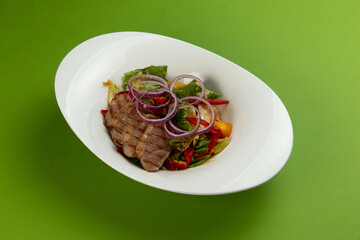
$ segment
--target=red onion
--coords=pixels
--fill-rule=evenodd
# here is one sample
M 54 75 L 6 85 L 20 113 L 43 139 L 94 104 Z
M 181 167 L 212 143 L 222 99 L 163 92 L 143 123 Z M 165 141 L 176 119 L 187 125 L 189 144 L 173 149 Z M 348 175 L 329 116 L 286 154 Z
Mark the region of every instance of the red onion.
M 132 77 L 128 80 L 128 88 L 130 89 L 131 86 L 135 86 L 131 82 L 134 80 L 138 79 L 142 79 L 146 80 L 149 79 L 159 81 L 154 83 L 162 86 L 167 89 L 168 87 L 168 82 L 164 79 L 160 77 L 155 75 L 146 74 L 142 74 L 140 75 L 136 75 Z M 163 92 L 158 92 L 154 93 L 149 93 L 148 96 L 151 97 L 156 97 L 161 96 L 165 93 Z M 144 93 L 133 88 L 134 93 L 140 95 Z M 143 80 L 142 82 L 144 82 Z
M 149 110 L 154 111 L 158 111 L 166 107 L 170 104 L 170 99 L 168 99 L 168 101 L 163 104 L 155 106 L 146 104 L 142 102 L 135 96 L 134 91 L 134 86 L 145 83 L 154 83 L 158 84 L 158 82 L 152 81 L 141 81 L 129 86 L 129 96 L 132 100 L 143 108 Z M 152 89 L 155 91 L 161 89 L 161 95 L 163 95 L 167 92 L 163 91 L 163 88 Z M 140 94 L 140 95 L 147 96 L 151 95 L 151 93 L 147 92 Z
M 181 139 L 189 137 L 195 135 L 197 130 L 196 128 L 190 132 L 186 132 L 181 134 L 175 134 L 170 131 L 167 127 L 168 124 L 165 122 L 164 124 L 163 122 L 163 127 L 165 132 L 170 138 L 175 139 Z
M 172 124 L 171 120 L 168 121 L 163 123 L 163 127 L 165 131 L 165 132 L 170 138 L 175 139 L 179 139 L 186 138 L 192 136 L 196 134 L 200 124 L 200 120 L 201 118 L 198 110 L 192 105 L 182 105 L 184 106 L 180 106 L 178 109 L 189 107 L 194 108 L 197 113 L 198 117 L 198 121 L 197 124 L 193 130 L 189 132 L 184 131 L 178 128 L 174 125 Z M 168 124 L 170 126 L 171 130 L 178 133 L 175 133 L 171 132 L 168 128 Z M 183 133 L 180 133 L 181 132 Z
M 186 75 L 180 75 L 174 78 L 169 88 L 171 90 L 173 90 L 175 83 L 179 80 L 185 78 L 189 78 L 194 80 L 198 83 L 199 83 L 202 90 L 202 91 L 199 97 L 202 98 L 205 96 L 205 87 L 202 81 L 198 78 L 192 75 L 188 75 L 184 74 Z M 198 100 L 193 103 L 190 104 L 194 105 L 197 105 L 200 101 L 199 102 Z
M 146 96 L 153 91 L 159 90 L 157 89 L 153 89 L 146 92 L 141 95 L 136 103 L 136 109 L 137 113 L 142 120 L 147 123 L 154 124 L 162 124 L 168 121 L 173 117 L 174 117 L 177 111 L 178 107 L 178 100 L 176 96 L 171 90 L 167 89 L 162 89 L 162 91 L 164 91 L 170 94 L 171 98 L 175 99 L 167 114 L 165 117 L 158 119 L 149 119 L 143 116 L 140 112 L 138 107 L 139 107 L 141 100 L 142 97 Z
M 169 126 L 168 126 L 170 130 L 176 133 L 185 133 L 188 131 L 185 131 L 177 127 L 173 124 L 171 120 L 169 120 L 168 123 Z M 197 114 L 198 118 L 198 122 L 196 126 L 196 128 L 198 128 L 200 123 L 200 118 L 201 120 L 200 114 L 198 110 L 195 106 L 191 105 L 181 105 L 183 106 L 179 106 L 178 110 L 189 107 L 193 108 Z
M 160 77 L 153 75 L 144 74 L 142 75 L 137 75 L 129 79 L 128 84 L 130 98 L 136 103 L 136 111 L 140 118 L 145 122 L 151 124 L 163 124 L 164 131 L 170 138 L 177 139 L 186 138 L 195 135 L 200 135 L 209 131 L 213 127 L 215 120 L 215 113 L 210 103 L 203 98 L 205 95 L 205 88 L 203 82 L 197 77 L 190 75 L 180 75 L 174 78 L 172 83 L 168 89 L 167 81 Z M 178 109 L 181 109 L 189 107 L 196 111 L 198 119 L 195 129 L 189 132 L 182 130 L 175 126 L 170 120 L 175 116 Z M 189 78 L 193 79 L 199 83 L 202 90 L 200 96 L 190 96 L 179 99 L 176 96 L 172 91 L 176 82 L 177 81 L 184 78 Z M 199 111 L 195 106 L 201 102 L 205 104 L 210 108 L 212 121 L 211 122 L 208 127 L 198 131 L 200 124 L 201 117 Z M 143 116 L 139 110 L 139 106 L 150 111 L 158 111 L 168 107 L 171 102 L 171 97 L 174 100 L 165 117 L 158 119 L 150 119 Z M 166 93 L 170 93 L 170 97 L 166 103 L 156 106 L 148 105 L 140 100 L 144 97 L 155 97 L 162 96 Z M 162 86 L 163 88 L 152 89 L 148 91 L 144 92 L 136 90 L 134 87 L 139 84 L 143 84 L 146 83 L 150 83 Z M 180 103 L 187 100 L 195 100 L 194 102 L 187 105 L 179 106 Z M 137 79 L 150 79 L 155 81 L 144 80 L 133 84 L 131 82 Z M 138 98 L 134 95 L 136 94 L 141 96 Z
M 183 98 L 182 97 L 179 101 L 179 104 L 184 101 L 192 99 L 196 100 L 193 104 L 198 101 L 199 103 L 200 101 L 206 104 L 209 108 L 211 112 L 211 121 L 208 127 L 205 128 L 195 133 L 198 135 L 200 135 L 207 132 L 213 127 L 215 120 L 215 112 L 210 103 L 203 98 L 194 96 L 188 96 Z

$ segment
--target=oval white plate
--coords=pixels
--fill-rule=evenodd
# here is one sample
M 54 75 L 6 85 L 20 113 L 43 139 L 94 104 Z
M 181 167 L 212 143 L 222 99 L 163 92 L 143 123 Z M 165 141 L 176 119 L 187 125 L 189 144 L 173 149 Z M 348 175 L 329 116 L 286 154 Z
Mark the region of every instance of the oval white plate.
M 63 59 L 56 73 L 55 86 L 56 98 L 61 111 L 71 128 L 86 146 L 98 157 L 111 167 L 123 174 L 139 182 L 158 188 L 170 191 L 189 194 L 222 194 L 239 191 L 254 187 L 267 181 L 276 175 L 286 163 L 291 153 L 293 141 L 293 133 L 291 121 L 287 111 L 279 98 L 269 87 L 256 77 L 237 65 L 209 51 L 182 41 L 160 35 L 138 32 L 119 32 L 99 36 L 86 41 L 76 47 Z M 103 118 L 100 113 L 100 109 L 106 109 L 107 87 L 102 87 L 102 82 L 109 78 L 120 85 L 123 73 L 138 68 L 143 68 L 150 65 L 167 65 L 169 79 L 181 74 L 197 72 L 202 74 L 206 86 L 221 93 L 223 99 L 230 100 L 230 104 L 223 109 L 222 118 L 233 125 L 233 130 L 230 142 L 226 149 L 206 164 L 183 171 L 160 171 L 149 173 L 140 168 L 118 154 L 106 129 L 103 125 Z

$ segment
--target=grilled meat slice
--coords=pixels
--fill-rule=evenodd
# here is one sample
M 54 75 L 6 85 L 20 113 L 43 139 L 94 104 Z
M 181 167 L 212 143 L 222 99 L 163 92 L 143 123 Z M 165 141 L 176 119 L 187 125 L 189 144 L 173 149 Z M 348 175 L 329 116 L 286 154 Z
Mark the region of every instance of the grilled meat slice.
M 114 99 L 110 102 L 109 107 L 110 112 L 112 116 L 115 116 L 127 103 L 132 102 L 133 104 L 133 102 L 130 97 L 128 93 L 125 93 L 121 94 L 117 94 Z
M 114 144 L 117 148 L 122 148 L 122 144 L 121 139 L 122 134 L 119 132 L 115 130 L 117 129 L 113 128 L 110 130 L 110 134 Z
M 122 138 L 122 134 L 125 128 L 130 124 L 135 121 L 136 121 L 140 120 L 136 112 L 135 106 L 133 102 L 129 102 L 126 106 L 121 109 L 113 118 L 111 124 L 113 128 L 110 132 L 114 143 L 117 147 L 121 147 L 123 144 Z
M 144 169 L 149 172 L 156 171 L 161 167 L 166 159 L 169 155 L 171 150 L 169 143 L 169 139 L 165 133 L 161 125 L 148 124 L 145 131 L 142 135 L 136 147 L 136 153 Z
M 104 124 L 106 127 L 110 127 L 111 121 L 112 123 L 112 118 L 113 118 L 110 112 L 111 111 L 107 111 L 104 116 Z
M 108 127 L 112 127 L 111 125 L 113 117 L 118 113 L 119 113 L 122 108 L 126 106 L 127 103 L 132 102 L 131 98 L 129 97 L 128 93 L 123 93 L 125 94 L 117 94 L 113 100 L 109 103 L 108 110 L 109 110 L 104 116 L 104 125 Z
M 125 127 L 121 139 L 123 143 L 123 151 L 126 156 L 133 158 L 137 157 L 136 151 L 136 147 L 138 143 L 138 142 L 146 129 L 148 124 L 138 119 L 137 121 L 133 121 L 132 123 Z M 146 117 L 149 118 L 154 118 L 154 116 L 147 113 Z
M 113 141 L 116 147 L 122 148 L 125 155 L 132 158 L 138 157 L 144 169 L 149 172 L 156 171 L 161 167 L 165 160 L 169 155 L 171 150 L 168 137 L 166 135 L 161 125 L 154 125 L 143 122 L 138 116 L 134 102 L 130 98 L 127 93 L 117 95 L 109 104 L 108 112 L 104 116 L 104 124 L 109 130 Z M 145 111 L 141 112 L 148 118 L 155 118 L 154 116 Z M 148 103 L 152 100 L 150 99 L 143 99 Z

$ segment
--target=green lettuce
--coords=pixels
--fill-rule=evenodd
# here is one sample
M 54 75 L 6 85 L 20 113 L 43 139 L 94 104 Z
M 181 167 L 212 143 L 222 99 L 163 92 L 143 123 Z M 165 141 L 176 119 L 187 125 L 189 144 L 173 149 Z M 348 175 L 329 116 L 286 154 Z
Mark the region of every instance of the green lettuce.
M 205 94 L 207 99 L 215 99 L 219 97 L 220 95 L 219 93 L 206 89 L 205 90 Z
M 222 139 L 218 139 L 213 149 L 214 150 L 214 154 L 217 154 L 221 152 L 229 143 L 229 137 L 226 137 Z
M 194 80 L 189 83 L 183 86 L 172 90 L 179 99 L 188 96 L 197 96 L 197 93 L 200 93 L 202 90 L 200 86 L 198 86 L 197 82 Z
M 173 91 L 178 98 L 180 98 L 188 96 L 195 96 L 202 91 L 201 87 L 199 86 L 195 80 L 194 80 L 189 83 L 179 88 L 173 89 Z M 205 88 L 205 95 L 207 99 L 215 99 L 219 97 L 221 95 L 218 93 Z
M 185 131 L 192 131 L 194 128 L 191 123 L 187 120 L 186 121 L 186 117 L 189 117 L 188 108 L 182 108 L 184 109 L 179 109 L 176 114 L 171 120 L 174 125 L 179 128 Z M 180 104 L 181 105 L 188 105 L 189 103 L 185 101 Z
M 201 153 L 208 152 L 208 146 L 210 142 L 210 140 L 208 140 L 205 134 L 201 134 L 203 135 L 200 135 L 198 140 L 196 142 L 194 156 L 195 156 Z
M 196 167 L 201 165 L 207 161 L 208 161 L 212 154 L 209 154 L 205 156 L 194 160 L 193 158 L 192 161 L 191 161 L 192 163 L 187 167 L 189 168 Z
M 181 144 L 190 140 L 190 138 L 184 138 L 180 139 L 170 139 L 169 144 L 171 148 L 172 146 L 172 148 L 180 143 Z
M 123 89 L 127 89 L 127 84 L 129 79 L 134 76 L 140 74 L 148 74 L 155 75 L 161 77 L 165 79 L 167 71 L 167 66 L 152 66 L 152 65 L 143 69 L 138 69 L 128 72 L 124 74 L 124 78 L 123 85 L 122 84 Z M 151 89 L 146 89 L 149 90 L 154 88 L 149 88 Z

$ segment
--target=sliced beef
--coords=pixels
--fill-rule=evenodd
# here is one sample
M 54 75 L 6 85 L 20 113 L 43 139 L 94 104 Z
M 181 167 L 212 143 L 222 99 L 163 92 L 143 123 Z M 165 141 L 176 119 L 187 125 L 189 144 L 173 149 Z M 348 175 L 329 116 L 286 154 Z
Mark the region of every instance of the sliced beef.
M 112 123 L 112 118 L 113 118 L 110 112 L 111 111 L 107 111 L 104 116 L 104 124 L 106 127 L 110 127 L 111 121 Z
M 169 155 L 171 150 L 168 137 L 166 135 L 161 125 L 154 125 L 145 123 L 138 117 L 134 103 L 127 94 L 119 94 L 109 103 L 109 111 L 104 116 L 104 125 L 108 127 L 113 141 L 116 147 L 122 148 L 125 155 L 131 158 L 138 157 L 143 167 L 146 171 L 157 171 L 163 164 L 165 160 Z M 148 113 L 142 112 L 148 118 L 156 118 Z
M 115 97 L 110 103 L 108 107 L 108 111 L 109 110 L 104 116 L 104 125 L 108 127 L 113 127 L 111 126 L 112 118 L 118 113 L 119 113 L 122 108 L 126 106 L 127 103 L 132 102 L 132 101 L 128 94 L 126 93 L 124 94 L 119 94 L 115 96 Z
M 133 104 L 133 102 L 130 97 L 128 93 L 123 93 L 125 94 L 117 94 L 114 99 L 110 102 L 109 107 L 110 112 L 112 116 L 115 116 L 127 103 L 132 102 Z
M 121 139 L 123 143 L 123 151 L 126 156 L 133 158 L 137 157 L 136 151 L 136 147 L 141 137 L 146 129 L 148 124 L 138 119 L 137 121 L 133 121 L 132 123 L 125 127 Z M 153 118 L 155 117 L 149 114 L 145 116 L 148 118 Z
M 136 153 L 144 169 L 149 172 L 156 171 L 161 167 L 166 159 L 169 155 L 171 150 L 169 143 L 169 139 L 165 133 L 161 125 L 148 124 L 145 131 L 141 137 L 136 147 Z
M 133 102 L 129 102 L 126 106 L 121 109 L 113 118 L 111 124 L 113 128 L 110 132 L 114 143 L 120 145 L 117 147 L 122 146 L 122 134 L 126 126 L 131 124 L 132 122 L 140 120 L 136 112 L 135 106 Z
M 121 138 L 122 134 L 119 132 L 115 130 L 117 129 L 113 128 L 110 130 L 110 134 L 114 144 L 117 148 L 122 148 L 122 143 Z

